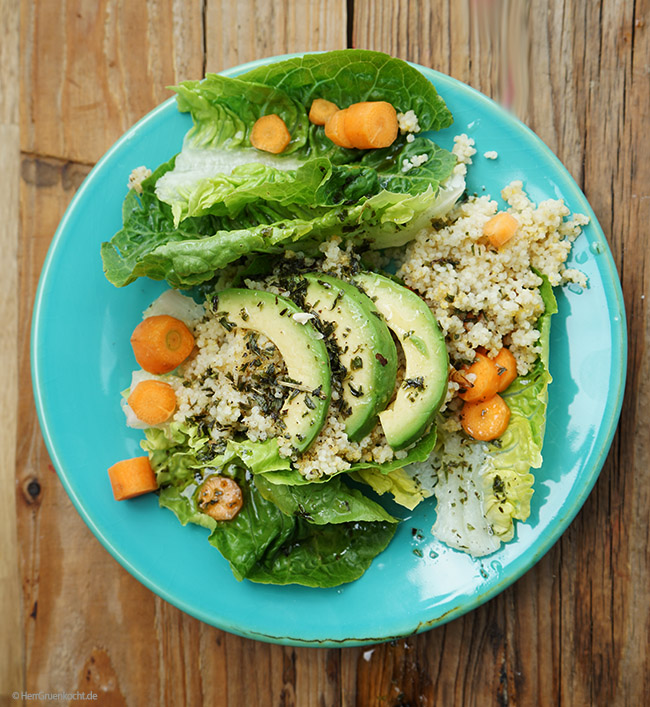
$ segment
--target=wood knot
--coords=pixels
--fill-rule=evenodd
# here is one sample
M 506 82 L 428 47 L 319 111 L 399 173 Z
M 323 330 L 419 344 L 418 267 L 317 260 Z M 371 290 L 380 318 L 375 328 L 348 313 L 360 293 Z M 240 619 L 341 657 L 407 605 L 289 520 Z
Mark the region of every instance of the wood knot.
M 26 502 L 31 505 L 40 502 L 42 491 L 42 487 L 40 481 L 35 477 L 29 477 L 22 482 L 22 490 L 23 496 Z

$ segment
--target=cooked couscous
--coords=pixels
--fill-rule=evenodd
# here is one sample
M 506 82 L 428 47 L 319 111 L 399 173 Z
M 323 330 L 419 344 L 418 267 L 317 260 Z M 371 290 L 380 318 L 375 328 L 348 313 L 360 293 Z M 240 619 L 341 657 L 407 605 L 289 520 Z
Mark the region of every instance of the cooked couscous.
M 572 243 L 589 220 L 580 214 L 571 216 L 562 201 L 547 200 L 535 206 L 526 195 L 521 182 L 515 181 L 502 190 L 502 197 L 510 207 L 508 211 L 520 223 L 515 236 L 501 248 L 491 247 L 484 237 L 483 227 L 497 212 L 498 204 L 487 196 L 473 197 L 457 207 L 436 229 L 425 229 L 406 248 L 397 273 L 405 284 L 422 296 L 431 308 L 446 336 L 451 360 L 459 364 L 472 360 L 476 349 L 481 346 L 494 355 L 506 344 L 515 356 L 520 374 L 525 374 L 539 354 L 535 346 L 540 334 L 535 325 L 544 308 L 539 289 L 544 274 L 553 286 L 572 281 L 584 287 L 587 283 L 582 272 L 564 268 Z

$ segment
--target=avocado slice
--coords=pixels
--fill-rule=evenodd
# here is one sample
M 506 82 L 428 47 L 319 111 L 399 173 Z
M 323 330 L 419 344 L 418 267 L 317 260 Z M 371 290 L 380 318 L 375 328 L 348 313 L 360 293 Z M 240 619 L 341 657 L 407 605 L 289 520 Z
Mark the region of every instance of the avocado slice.
M 354 281 L 372 300 L 401 345 L 405 356 L 405 377 L 395 396 L 394 400 L 379 416 L 384 433 L 390 446 L 398 450 L 408 446 L 422 436 L 433 419 L 446 394 L 448 378 L 448 356 L 444 337 L 434 316 L 425 302 L 414 292 L 386 277 L 375 273 L 365 272 L 355 277 Z
M 335 277 L 319 273 L 308 273 L 303 276 L 308 284 L 304 292 L 304 306 L 317 314 L 319 318 L 331 331 L 339 360 L 345 371 L 342 381 L 341 408 L 345 421 L 345 430 L 350 440 L 357 441 L 366 436 L 377 424 L 377 414 L 385 408 L 391 397 L 395 386 L 397 367 L 397 350 L 389 330 L 372 301 L 355 286 Z M 336 367 L 332 371 L 336 376 Z
M 279 351 L 286 365 L 293 393 L 286 399 L 279 418 L 284 422 L 285 428 L 282 434 L 288 438 L 297 452 L 304 452 L 319 433 L 326 419 L 331 395 L 331 376 L 327 349 L 320 335 L 309 321 L 309 316 L 289 299 L 264 291 L 234 288 L 219 292 L 213 300 L 213 310 L 216 316 L 226 328 L 239 327 L 262 333 L 270 339 Z

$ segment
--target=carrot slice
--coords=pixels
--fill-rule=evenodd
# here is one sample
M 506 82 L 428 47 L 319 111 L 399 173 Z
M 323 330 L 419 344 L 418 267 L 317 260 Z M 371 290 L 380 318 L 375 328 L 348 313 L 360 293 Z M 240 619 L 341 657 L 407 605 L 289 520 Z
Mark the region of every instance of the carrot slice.
M 515 358 L 511 352 L 506 348 L 502 348 L 493 360 L 494 364 L 496 365 L 499 378 L 499 384 L 497 392 L 504 392 L 509 386 L 517 377 L 517 366 Z
M 481 352 L 477 352 L 473 363 L 469 366 L 462 369 L 463 376 L 469 385 L 458 396 L 466 402 L 477 402 L 485 400 L 491 397 L 497 393 L 499 384 L 499 379 L 498 370 L 493 361 L 488 356 Z
M 194 348 L 194 337 L 185 324 L 181 321 L 168 315 L 157 315 L 146 318 L 137 325 L 130 339 L 136 360 L 145 371 L 155 374 L 162 374 L 172 371 L 188 357 Z
M 385 148 L 391 145 L 396 139 L 398 132 L 398 123 L 396 110 L 390 103 L 383 101 L 367 101 L 353 104 L 346 109 L 344 124 L 344 129 L 347 137 L 354 147 L 361 149 Z
M 259 118 L 254 124 L 251 131 L 250 138 L 251 144 L 257 149 L 275 154 L 278 154 L 284 151 L 291 141 L 291 135 L 285 123 L 281 117 L 276 114 L 269 114 Z
M 341 147 L 348 148 L 353 148 L 354 146 L 347 136 L 345 130 L 345 123 L 346 109 L 335 112 L 325 124 L 325 135 L 335 144 Z
M 115 500 L 125 500 L 154 491 L 158 488 L 154 471 L 147 456 L 143 456 L 120 461 L 109 468 L 108 472 Z
M 325 125 L 335 112 L 339 110 L 338 106 L 334 103 L 325 99 L 317 98 L 312 103 L 309 113 L 309 120 L 316 125 Z
M 484 226 L 483 231 L 483 235 L 487 237 L 490 242 L 495 248 L 499 248 L 512 238 L 519 226 L 519 222 L 510 214 L 506 212 L 501 212 L 490 219 Z
M 176 407 L 176 396 L 173 388 L 167 382 L 155 380 L 144 380 L 137 384 L 128 396 L 127 403 L 139 420 L 151 425 L 156 425 L 166 422 L 173 413 Z
M 216 520 L 221 521 L 231 520 L 239 513 L 243 504 L 243 497 L 241 489 L 237 482 L 226 476 L 216 474 L 208 477 L 198 489 L 198 504 L 201 510 Z
M 475 440 L 484 441 L 491 441 L 500 437 L 506 430 L 510 419 L 511 413 L 507 403 L 496 393 L 489 399 L 478 402 L 466 402 L 463 406 L 460 415 L 461 424 L 465 432 Z

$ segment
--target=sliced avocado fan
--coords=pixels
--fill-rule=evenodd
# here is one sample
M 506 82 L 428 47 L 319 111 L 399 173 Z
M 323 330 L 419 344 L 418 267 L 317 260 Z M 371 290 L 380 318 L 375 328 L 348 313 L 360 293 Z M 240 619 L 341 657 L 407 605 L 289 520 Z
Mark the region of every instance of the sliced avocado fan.
M 405 448 L 421 437 L 431 423 L 446 394 L 448 378 L 448 356 L 444 337 L 434 316 L 425 302 L 414 292 L 386 277 L 372 272 L 366 272 L 355 276 L 354 281 L 371 299 L 402 347 L 405 359 L 405 375 L 392 403 L 378 416 L 389 445 L 396 450 Z
M 322 326 L 334 340 L 339 366 L 332 366 L 333 375 L 341 373 L 341 399 L 339 407 L 345 420 L 345 429 L 350 441 L 358 441 L 367 435 L 376 425 L 378 413 L 386 407 L 392 395 L 395 385 L 397 366 L 397 351 L 389 330 L 371 300 L 353 285 L 338 278 L 320 273 L 308 273 L 303 276 L 308 283 L 304 293 L 304 307 L 317 314 Z

